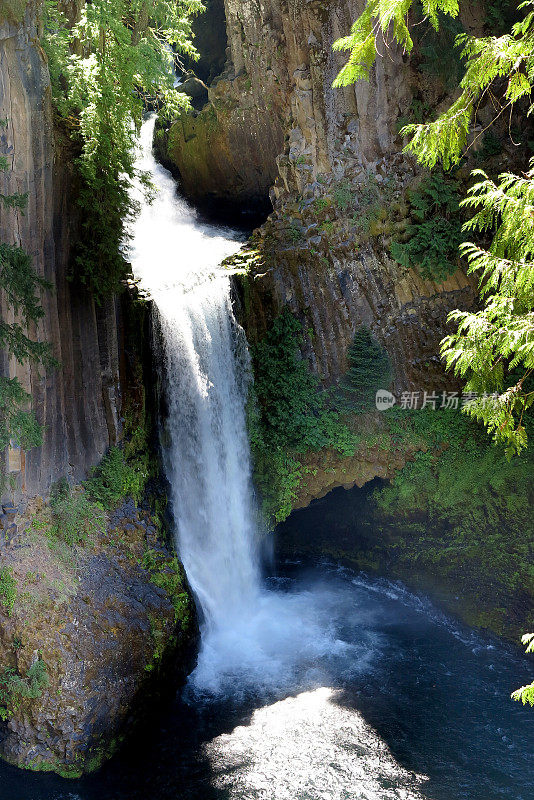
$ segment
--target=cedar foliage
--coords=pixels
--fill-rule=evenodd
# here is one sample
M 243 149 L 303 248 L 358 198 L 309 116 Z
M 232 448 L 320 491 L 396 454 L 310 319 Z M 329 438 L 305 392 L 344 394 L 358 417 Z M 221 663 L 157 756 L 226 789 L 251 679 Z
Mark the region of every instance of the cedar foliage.
M 462 253 L 467 259 L 469 272 L 478 275 L 483 308 L 477 313 L 454 311 L 449 318 L 458 324 L 457 332 L 442 342 L 442 354 L 448 366 L 465 379 L 467 391 L 492 395 L 492 402 L 482 398 L 467 404 L 464 411 L 483 423 L 496 442 L 502 443 L 510 456 L 526 447 L 527 437 L 523 416 L 534 401 L 534 393 L 527 388 L 534 369 L 534 326 L 533 235 L 531 222 L 534 209 L 534 165 L 532 161 L 525 175 L 502 174 L 496 182 L 480 171 L 473 172 L 478 181 L 461 204 L 475 214 L 463 227 L 468 231 L 494 236 L 488 248 L 469 242 L 462 245 Z M 489 91 L 498 115 L 529 99 L 534 81 L 534 3 L 529 1 L 519 6 L 525 16 L 513 25 L 510 32 L 501 36 L 473 37 L 464 34 L 456 38 L 466 62 L 466 72 L 460 83 L 461 94 L 435 121 L 406 126 L 400 133 L 412 137 L 406 147 L 425 167 L 432 168 L 439 162 L 446 170 L 460 162 L 467 146 L 476 106 Z M 391 25 L 391 34 L 409 53 L 414 45 L 409 30 L 409 15 L 414 0 L 370 0 L 347 38 L 337 41 L 335 48 L 350 51 L 349 61 L 336 80 L 335 85 L 344 85 L 367 76 L 376 57 L 375 34 L 380 31 L 385 38 Z M 458 3 L 433 1 L 420 3 L 423 12 L 435 27 L 439 24 L 437 10 L 452 17 L 458 17 Z M 407 258 L 408 253 L 397 248 L 395 255 Z

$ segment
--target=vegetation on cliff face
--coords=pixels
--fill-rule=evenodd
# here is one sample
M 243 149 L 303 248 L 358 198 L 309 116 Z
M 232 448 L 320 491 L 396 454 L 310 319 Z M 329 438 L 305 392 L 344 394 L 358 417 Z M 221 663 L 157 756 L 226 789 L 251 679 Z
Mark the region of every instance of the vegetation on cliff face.
M 99 503 L 106 509 L 111 509 L 125 498 L 131 496 L 138 502 L 142 497 L 148 476 L 148 470 L 144 458 L 140 461 L 136 458 L 127 458 L 124 450 L 114 446 L 106 455 L 100 464 L 92 469 L 90 478 L 83 483 L 90 498 Z
M 309 468 L 306 464 L 308 454 L 330 449 L 341 459 L 353 456 L 362 439 L 350 421 L 350 417 L 373 409 L 376 389 L 388 387 L 391 380 L 391 368 L 387 355 L 368 329 L 362 326 L 356 333 L 349 355 L 350 367 L 341 386 L 326 391 L 302 354 L 304 340 L 302 323 L 286 308 L 274 321 L 266 335 L 251 348 L 254 376 L 254 383 L 248 405 L 248 425 L 254 468 L 254 478 L 261 497 L 265 519 L 269 523 L 282 521 L 290 513 L 303 477 Z
M 289 514 L 302 473 L 302 455 L 309 451 L 331 446 L 340 452 L 353 452 L 356 442 L 353 435 L 345 424 L 339 411 L 332 407 L 331 396 L 321 388 L 320 381 L 301 354 L 303 339 L 302 323 L 286 309 L 275 321 L 265 337 L 251 348 L 254 374 L 254 384 L 248 406 L 248 427 L 254 465 L 254 477 L 262 499 L 264 514 L 267 520 L 281 521 Z
M 19 709 L 21 703 L 24 699 L 33 700 L 39 698 L 44 690 L 48 685 L 47 667 L 43 660 L 39 657 L 29 669 L 25 677 L 20 676 L 15 669 L 9 667 L 0 672 L 0 719 L 6 721 Z
M 387 353 L 380 345 L 367 327 L 361 326 L 356 332 L 352 343 L 349 349 L 349 368 L 340 388 L 342 397 L 347 410 L 365 412 L 373 408 L 375 402 L 376 390 L 381 389 L 387 389 L 391 383 L 392 375 L 391 364 Z
M 476 599 L 472 621 L 504 634 L 511 626 L 516 632 L 518 623 L 530 625 L 534 620 L 530 611 L 534 594 L 534 554 L 532 538 L 533 528 L 530 511 L 534 489 L 532 481 L 534 458 L 531 449 L 508 461 L 502 449 L 489 441 L 483 430 L 457 410 L 387 411 L 389 427 L 400 447 L 408 439 L 419 439 L 424 446 L 396 475 L 390 484 L 374 495 L 379 516 L 402 529 L 404 520 L 412 520 L 412 534 L 405 538 L 399 557 L 404 561 L 451 579 L 451 586 L 459 577 Z M 510 607 L 514 603 L 523 606 L 522 616 Z
M 118 290 L 128 271 L 127 259 L 122 246 L 128 231 L 128 222 L 137 209 L 131 193 L 132 182 L 136 177 L 146 184 L 144 176 L 134 174 L 134 151 L 145 102 L 163 105 L 171 113 L 190 103 L 188 98 L 174 89 L 174 62 L 180 53 L 194 59 L 195 51 L 191 42 L 191 18 L 203 8 L 200 0 L 158 1 L 150 5 L 122 0 L 100 0 L 82 5 L 79 18 L 74 21 L 65 18 L 62 3 L 50 0 L 46 7 L 44 47 L 48 56 L 56 106 L 79 152 L 76 165 L 79 180 L 78 201 L 80 216 L 80 233 L 75 261 L 75 276 L 99 298 Z
M 157 525 L 150 515 L 128 500 L 106 511 L 79 487 L 70 490 L 63 484 L 55 487 L 49 505 L 37 497 L 17 519 L 17 534 L 2 546 L 3 567 L 0 573 L 0 719 L 13 719 L 0 744 L 0 755 L 9 761 L 33 770 L 52 770 L 71 778 L 98 768 L 125 736 L 124 722 L 142 714 L 138 692 L 159 692 L 161 670 L 172 664 L 173 657 L 190 643 L 195 631 L 194 609 L 181 565 L 158 538 Z
M 391 255 L 404 267 L 417 269 L 423 278 L 432 280 L 443 281 L 457 270 L 459 259 L 458 249 L 463 240 L 459 199 L 459 183 L 447 175 L 431 172 L 409 196 L 412 217 L 414 221 L 406 229 L 406 242 L 394 241 L 391 246 Z
M 13 311 L 14 319 L 11 323 L 0 317 L 0 348 L 5 351 L 8 357 L 13 357 L 20 363 L 28 361 L 43 367 L 55 365 L 50 346 L 45 342 L 36 341 L 28 335 L 28 329 L 37 323 L 45 315 L 40 300 L 41 292 L 51 288 L 48 282 L 35 272 L 29 255 L 19 246 L 1 242 L 0 247 L 0 289 L 3 293 L 8 307 Z M 0 453 L 12 442 L 27 449 L 39 445 L 42 440 L 42 428 L 30 410 L 31 396 L 26 392 L 18 379 L 0 375 Z M 27 195 L 17 193 L 8 195 L 0 193 L 0 206 L 5 209 L 24 210 L 27 202 Z M 7 158 L 0 155 L 0 171 L 5 172 L 8 168 Z M 4 482 L 3 471 L 0 467 L 0 493 Z

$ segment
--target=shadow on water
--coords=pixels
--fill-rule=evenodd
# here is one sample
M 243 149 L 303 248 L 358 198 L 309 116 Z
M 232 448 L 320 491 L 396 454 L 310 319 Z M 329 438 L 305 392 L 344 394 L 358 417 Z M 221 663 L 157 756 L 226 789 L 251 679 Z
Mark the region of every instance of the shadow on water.
M 206 707 L 201 714 L 198 709 L 177 698 L 163 713 L 154 716 L 119 752 L 111 761 L 95 774 L 76 780 L 67 780 L 51 774 L 27 772 L 0 762 L 0 797 L 4 800 L 156 800 L 224 800 L 229 794 L 212 787 L 213 768 L 211 762 L 203 753 L 204 742 L 225 733 L 229 733 L 238 725 L 247 725 L 254 708 L 225 709 L 223 714 L 219 706 L 213 713 Z
M 429 629 L 412 621 L 397 619 L 390 624 L 388 633 L 391 662 L 387 670 L 379 669 L 365 676 L 359 684 L 346 686 L 335 697 L 335 703 L 359 713 L 386 744 L 396 762 L 409 772 L 426 775 L 427 779 L 420 788 L 422 795 L 433 800 L 528 800 L 534 778 L 532 747 L 534 736 L 534 719 L 531 711 L 511 702 L 510 693 L 531 670 L 531 663 L 518 652 L 490 639 L 477 639 L 473 633 L 455 624 L 453 630 L 444 620 Z

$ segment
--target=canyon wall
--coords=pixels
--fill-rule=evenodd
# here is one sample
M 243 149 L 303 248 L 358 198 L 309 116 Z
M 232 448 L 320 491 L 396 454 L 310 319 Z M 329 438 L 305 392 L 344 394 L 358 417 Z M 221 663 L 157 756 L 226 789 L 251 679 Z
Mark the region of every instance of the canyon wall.
M 27 364 L 19 364 L 0 354 L 0 370 L 11 377 L 17 376 L 32 398 L 37 419 L 45 428 L 43 446 L 24 453 L 14 447 L 5 458 L 13 489 L 6 490 L 8 501 L 46 492 L 51 483 L 64 475 L 78 481 L 91 465 L 99 461 L 106 450 L 120 435 L 119 406 L 120 402 L 118 308 L 116 300 L 111 299 L 97 307 L 91 297 L 68 278 L 69 257 L 75 222 L 68 150 L 55 133 L 48 70 L 39 39 L 37 4 L 31 2 L 25 7 L 5 6 L 0 24 L 0 118 L 6 121 L 0 131 L 0 153 L 8 158 L 8 170 L 0 175 L 0 190 L 5 193 L 29 193 L 26 211 L 0 209 L 0 236 L 2 241 L 22 246 L 31 256 L 35 270 L 51 282 L 52 290 L 43 293 L 42 304 L 46 313 L 31 333 L 32 338 L 50 343 L 60 366 L 45 372 Z M 2 317 L 13 322 L 13 312 L 0 295 Z
M 446 375 L 437 355 L 450 309 L 473 305 L 474 286 L 460 270 L 441 283 L 423 279 L 415 270 L 404 268 L 389 256 L 390 238 L 410 224 L 405 191 L 418 177 L 414 162 L 402 153 L 403 142 L 398 133 L 398 120 L 407 113 L 415 93 L 423 90 L 428 101 L 436 103 L 446 95 L 440 81 L 423 78 L 394 46 L 376 42 L 380 54 L 369 81 L 338 90 L 331 85 L 345 57 L 332 51 L 333 42 L 348 31 L 364 4 L 345 0 L 265 0 L 226 0 L 227 31 L 230 59 L 223 74 L 209 88 L 209 103 L 199 112 L 180 117 L 168 131 L 168 155 L 180 172 L 183 189 L 197 199 L 207 196 L 240 199 L 247 203 L 269 191 L 274 211 L 252 241 L 260 257 L 241 282 L 242 321 L 251 341 L 262 335 L 281 308 L 287 305 L 306 324 L 306 355 L 325 383 L 336 382 L 347 368 L 347 350 L 359 325 L 368 325 L 388 351 L 395 368 L 395 390 L 441 390 L 454 384 Z

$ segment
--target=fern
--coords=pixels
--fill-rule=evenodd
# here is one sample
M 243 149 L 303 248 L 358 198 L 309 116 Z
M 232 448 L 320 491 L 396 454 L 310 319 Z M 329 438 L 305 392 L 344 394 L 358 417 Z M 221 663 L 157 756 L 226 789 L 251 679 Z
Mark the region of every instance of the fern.
M 480 394 L 491 393 L 491 397 L 478 397 L 467 404 L 466 411 L 485 425 L 496 441 L 505 445 L 509 453 L 520 452 L 528 442 L 523 417 L 534 401 L 534 390 L 531 377 L 534 371 L 534 230 L 532 224 L 534 209 L 534 161 L 525 178 L 503 173 L 497 184 L 481 171 L 475 173 L 481 180 L 471 188 L 462 205 L 475 212 L 464 228 L 472 232 L 495 231 L 489 250 L 472 243 L 465 243 L 461 248 L 469 263 L 469 271 L 479 276 L 481 296 L 486 302 L 479 312 L 452 311 L 449 318 L 457 324 L 457 332 L 445 338 L 442 343 L 442 353 L 448 366 L 467 380 L 466 391 Z
M 405 230 L 409 240 L 403 243 L 393 242 L 391 246 L 391 256 L 406 268 L 417 269 L 423 278 L 442 281 L 455 272 L 458 267 L 458 248 L 463 239 L 460 212 L 458 188 L 457 182 L 438 173 L 432 173 L 421 184 L 418 190 L 412 193 L 410 200 L 412 217 L 416 220 Z

